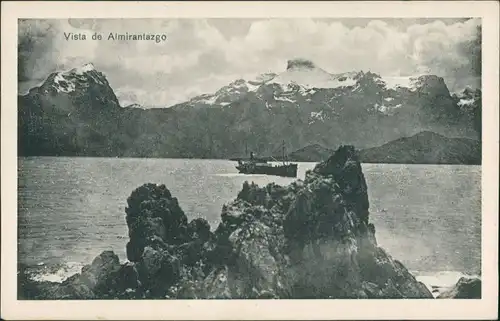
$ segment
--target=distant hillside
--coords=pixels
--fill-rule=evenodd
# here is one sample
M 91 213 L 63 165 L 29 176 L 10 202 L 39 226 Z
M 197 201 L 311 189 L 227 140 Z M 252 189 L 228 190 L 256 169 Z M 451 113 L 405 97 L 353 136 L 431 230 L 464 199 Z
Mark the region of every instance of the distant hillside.
M 481 164 L 481 145 L 479 141 L 463 138 L 450 138 L 428 131 L 424 131 L 410 137 L 405 137 L 391 141 L 381 146 L 360 150 L 360 159 L 365 163 L 390 163 L 413 164 Z M 333 153 L 333 149 L 326 148 L 318 144 L 315 144 L 306 146 L 287 155 L 289 160 L 299 162 L 318 162 L 327 158 Z
M 334 150 L 332 149 L 326 148 L 318 144 L 312 144 L 314 145 L 309 145 L 293 152 L 288 155 L 288 159 L 292 161 L 303 162 L 316 162 L 321 161 L 328 158 L 332 154 Z
M 428 131 L 424 131 L 413 136 L 401 138 L 387 143 L 379 147 L 365 149 L 360 151 L 360 158 L 363 163 L 391 163 L 414 164 L 481 164 L 481 143 L 475 140 L 463 138 L 450 138 Z

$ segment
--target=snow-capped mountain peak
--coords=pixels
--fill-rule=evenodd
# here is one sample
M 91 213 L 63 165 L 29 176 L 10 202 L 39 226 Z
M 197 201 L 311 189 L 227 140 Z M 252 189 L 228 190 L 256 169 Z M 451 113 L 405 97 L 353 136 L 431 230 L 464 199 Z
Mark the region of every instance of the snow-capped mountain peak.
M 81 67 L 72 69 L 71 72 L 73 72 L 77 74 L 83 74 L 86 72 L 94 71 L 95 70 L 95 66 L 91 63 L 87 63 L 82 66 Z
M 277 75 L 271 82 L 284 85 L 294 83 L 300 86 L 304 86 L 306 88 L 331 88 L 346 87 L 356 85 L 356 80 L 352 77 L 353 73 L 337 74 L 331 74 L 315 65 L 312 61 L 304 59 L 294 59 L 288 61 L 286 71 Z
M 94 109 L 103 110 L 103 109 L 110 110 L 116 108 L 121 108 L 118 100 L 114 92 L 103 73 L 97 70 L 91 62 L 77 67 L 63 71 L 54 72 L 49 75 L 41 85 L 31 88 L 26 95 L 27 99 L 31 99 L 43 101 L 51 101 L 50 106 L 63 109 L 65 112 L 73 108 L 74 111 L 79 110 L 90 110 Z
M 94 65 L 90 62 L 79 67 L 72 69 L 68 71 L 57 72 L 52 75 L 52 81 L 49 81 L 51 77 L 49 77 L 48 82 L 52 88 L 56 90 L 56 92 L 70 93 L 80 88 L 84 88 L 88 87 L 90 83 L 93 83 L 105 86 L 109 84 L 103 74 L 96 70 Z
M 405 76 L 385 76 L 381 79 L 385 84 L 386 88 L 389 89 L 407 88 L 413 91 L 416 87 L 416 81 L 415 77 Z
M 427 96 L 449 96 L 449 92 L 443 78 L 433 75 L 405 76 L 397 76 L 387 77 L 368 71 L 355 71 L 340 73 L 330 73 L 315 65 L 312 61 L 304 59 L 295 59 L 287 61 L 286 70 L 280 73 L 266 73 L 249 80 L 238 79 L 223 87 L 214 93 L 200 95 L 181 105 L 204 107 L 208 106 L 221 107 L 230 107 L 234 103 L 241 100 L 261 101 L 268 110 L 293 106 L 303 109 L 311 109 L 313 121 L 323 120 L 329 117 L 328 113 L 337 113 L 337 109 L 347 108 L 352 109 L 352 105 L 362 105 L 365 110 L 387 115 L 391 115 L 407 106 L 411 106 L 412 102 Z M 464 99 L 462 104 L 469 104 L 469 100 Z M 346 105 L 347 100 L 357 101 Z

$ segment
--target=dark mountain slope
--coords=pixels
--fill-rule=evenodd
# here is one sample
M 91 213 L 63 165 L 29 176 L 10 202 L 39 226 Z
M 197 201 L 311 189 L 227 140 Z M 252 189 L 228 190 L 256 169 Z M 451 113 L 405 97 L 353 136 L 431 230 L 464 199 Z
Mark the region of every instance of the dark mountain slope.
M 316 162 L 321 161 L 325 159 L 332 154 L 333 150 L 324 147 L 318 144 L 309 145 L 293 152 L 288 155 L 288 159 L 292 161 L 303 162 Z
M 481 164 L 481 142 L 463 138 L 448 138 L 432 132 L 426 131 L 410 137 L 406 137 L 395 140 L 378 147 L 371 148 L 360 151 L 360 158 L 363 163 L 393 163 L 416 164 Z

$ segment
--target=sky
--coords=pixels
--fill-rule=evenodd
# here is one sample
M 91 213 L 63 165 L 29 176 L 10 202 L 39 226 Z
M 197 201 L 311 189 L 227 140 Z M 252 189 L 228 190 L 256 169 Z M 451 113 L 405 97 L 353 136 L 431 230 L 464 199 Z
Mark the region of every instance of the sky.
M 407 76 L 425 74 L 435 74 L 444 78 L 451 91 L 458 91 L 467 86 L 478 87 L 480 83 L 481 65 L 481 46 L 480 19 L 361 19 L 357 18 L 337 19 L 225 19 L 80 19 L 20 20 L 18 27 L 18 81 L 19 93 L 23 93 L 44 81 L 49 74 L 55 71 L 68 70 L 90 62 L 105 75 L 123 107 L 133 102 L 148 107 L 164 107 L 185 101 L 199 94 L 211 93 L 237 79 L 249 79 L 266 72 L 284 72 L 288 59 L 303 58 L 311 60 L 319 67 L 331 73 L 354 71 L 370 71 L 386 76 Z M 126 33 L 166 35 L 166 40 L 161 42 L 135 40 L 123 41 L 106 39 L 110 33 Z M 87 40 L 66 40 L 68 33 L 86 35 Z M 94 33 L 103 35 L 103 40 L 91 40 Z

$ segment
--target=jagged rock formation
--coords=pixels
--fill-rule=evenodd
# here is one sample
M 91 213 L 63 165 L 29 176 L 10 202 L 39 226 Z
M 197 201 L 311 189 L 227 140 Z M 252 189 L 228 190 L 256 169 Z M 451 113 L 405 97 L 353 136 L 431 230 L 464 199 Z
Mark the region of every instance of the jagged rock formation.
M 127 256 L 130 262 L 120 266 L 112 253 L 106 252 L 96 259 L 90 267 L 59 285 L 40 285 L 34 297 L 43 298 L 199 298 L 283 298 L 433 298 L 428 289 L 411 275 L 406 268 L 377 245 L 374 226 L 369 221 L 369 203 L 366 183 L 355 149 L 351 146 L 342 146 L 328 159 L 307 173 L 304 181 L 298 180 L 287 186 L 272 184 L 262 187 L 246 182 L 235 200 L 223 207 L 219 226 L 213 234 L 204 218 L 188 222 L 176 199 L 164 185 L 145 184 L 132 192 L 126 209 L 130 240 L 127 246 Z M 38 286 L 32 284 L 24 291 Z
M 359 71 L 334 74 L 321 69 L 312 62 L 304 59 L 288 60 L 285 71 L 260 75 L 254 79 L 238 79 L 214 92 L 197 96 L 187 101 L 168 108 L 143 109 L 136 105 L 121 108 L 112 89 L 102 73 L 89 66 L 74 70 L 50 75 L 44 83 L 19 98 L 19 155 L 69 155 L 143 157 L 224 158 L 245 157 L 245 146 L 259 155 L 272 156 L 285 140 L 290 151 L 314 144 L 335 148 L 341 144 L 353 144 L 360 148 L 382 145 L 386 142 L 426 130 L 452 137 L 478 138 L 481 122 L 481 91 L 468 89 L 461 93 L 451 94 L 443 79 L 435 75 L 425 75 L 414 77 L 386 77 L 370 72 Z
M 482 284 L 480 278 L 469 278 L 461 277 L 455 286 L 448 290 L 440 294 L 437 298 L 440 299 L 481 299 L 481 292 Z

